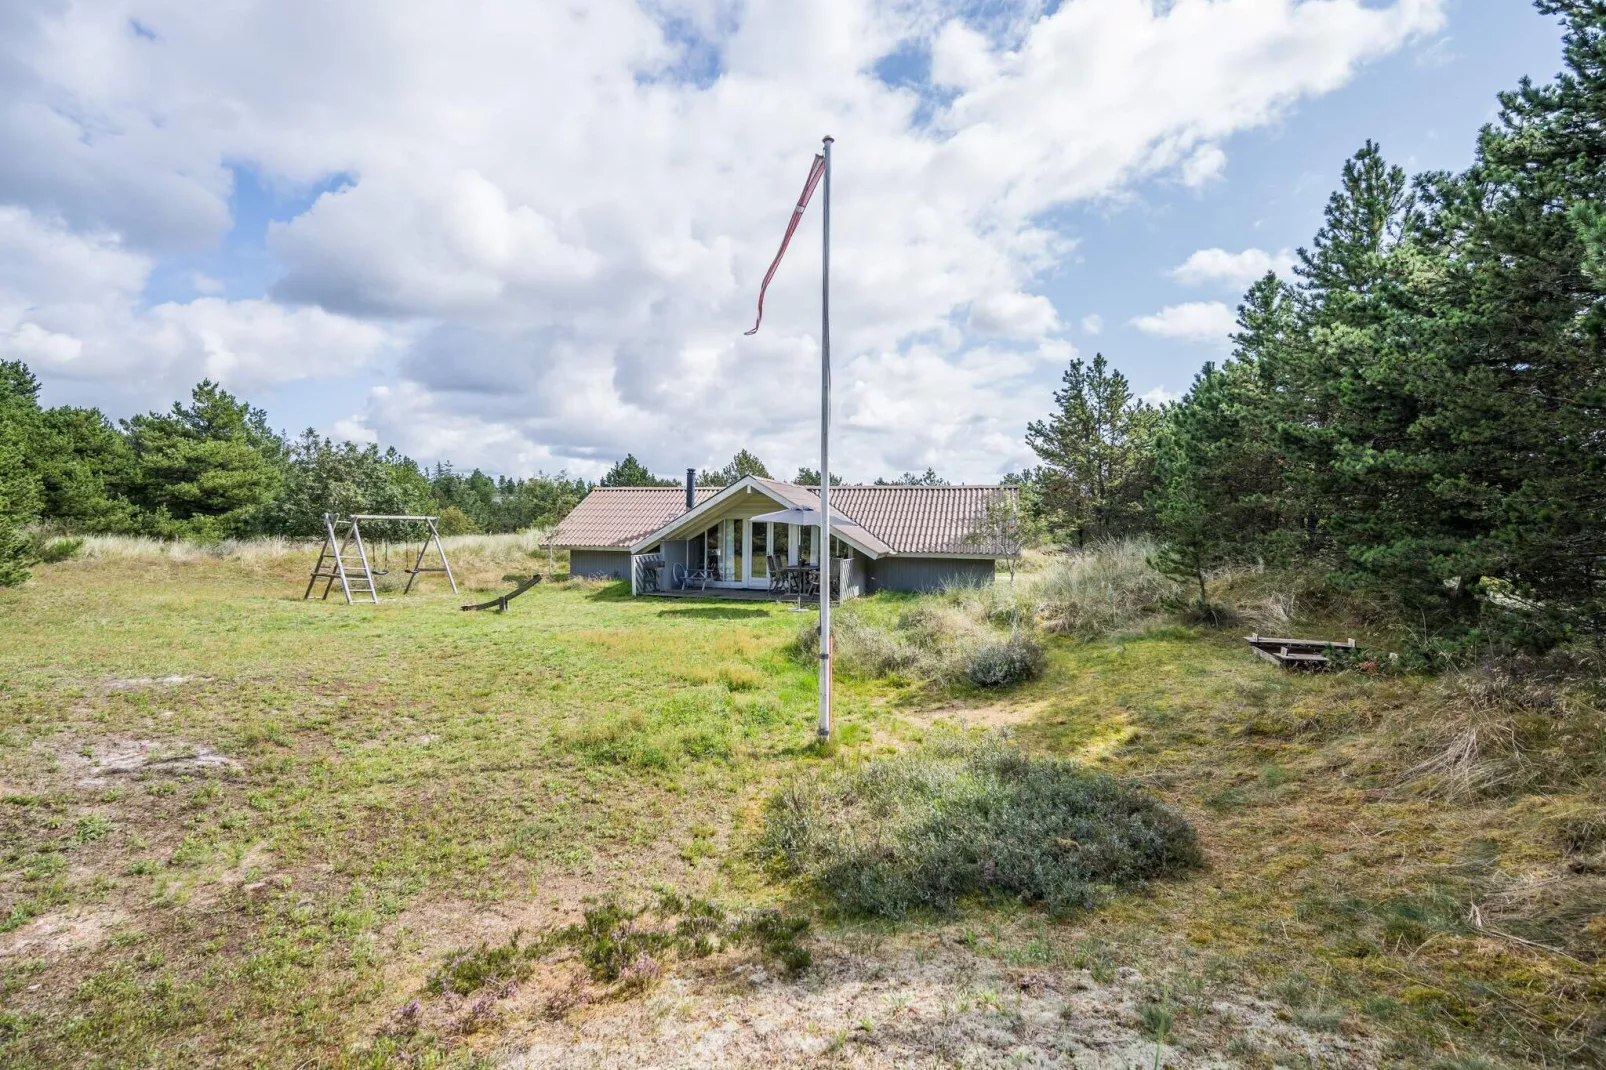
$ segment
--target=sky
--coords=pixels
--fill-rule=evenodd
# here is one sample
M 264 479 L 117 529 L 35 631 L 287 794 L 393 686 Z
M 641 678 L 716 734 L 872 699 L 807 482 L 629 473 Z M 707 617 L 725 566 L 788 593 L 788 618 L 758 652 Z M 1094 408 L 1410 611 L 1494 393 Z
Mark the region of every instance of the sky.
M 395 446 L 417 459 L 517 476 L 562 471 L 594 479 L 628 451 L 662 474 L 718 465 L 749 447 L 780 477 L 818 461 L 820 202 L 813 203 L 769 292 L 762 330 L 748 338 L 757 291 L 823 134 L 834 136 L 832 220 L 833 470 L 855 481 L 931 467 L 953 481 L 985 482 L 1032 464 L 1024 427 L 1047 413 L 1068 360 L 1101 352 L 1154 402 L 1180 396 L 1204 361 L 1224 359 L 1243 288 L 1309 242 L 1344 161 L 1370 137 L 1408 171 L 1464 168 L 1501 91 L 1560 68 L 1559 29 L 1521 0 L 548 0 L 218 0 L 10 0 L 0 7 L 0 359 L 24 359 L 42 381 L 45 404 L 96 405 L 114 419 L 170 404 L 207 376 L 266 410 L 273 426 Z

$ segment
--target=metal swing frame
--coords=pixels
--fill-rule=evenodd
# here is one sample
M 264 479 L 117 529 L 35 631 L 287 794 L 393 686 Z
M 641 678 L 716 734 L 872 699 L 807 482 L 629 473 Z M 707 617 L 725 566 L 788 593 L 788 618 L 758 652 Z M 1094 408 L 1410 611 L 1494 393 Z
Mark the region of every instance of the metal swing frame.
M 319 578 L 326 580 L 321 598 L 326 601 L 337 579 L 340 583 L 348 605 L 363 597 L 374 605 L 379 602 L 372 568 L 360 529 L 360 523 L 394 521 L 424 523 L 430 535 L 421 543 L 413 567 L 405 570 L 410 576 L 402 594 L 408 594 L 419 575 L 428 572 L 440 572 L 446 575 L 454 594 L 458 593 L 458 588 L 437 529 L 435 516 L 413 515 L 352 514 L 346 521 L 337 521 L 331 513 L 324 513 L 326 536 L 302 600 L 309 600 Z M 432 544 L 440 559 L 440 566 L 422 564 Z M 356 550 L 355 561 L 350 561 L 352 548 Z M 344 525 L 344 532 L 336 530 Z

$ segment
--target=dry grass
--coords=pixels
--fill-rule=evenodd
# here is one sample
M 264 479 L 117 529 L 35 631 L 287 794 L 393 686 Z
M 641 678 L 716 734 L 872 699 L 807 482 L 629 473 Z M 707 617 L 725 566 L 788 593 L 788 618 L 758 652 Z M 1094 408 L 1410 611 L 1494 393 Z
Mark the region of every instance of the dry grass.
M 1133 630 L 1158 620 L 1162 611 L 1162 603 L 1178 594 L 1177 584 L 1154 569 L 1149 563 L 1158 546 L 1150 539 L 1141 537 L 1100 543 L 1082 551 L 1059 556 L 1030 578 L 1026 596 L 1044 629 L 1052 633 L 1088 637 Z
M 155 539 L 147 536 L 85 536 L 78 556 L 91 561 L 168 562 L 183 564 L 217 561 L 251 567 L 278 568 L 302 559 L 308 572 L 319 554 L 320 540 L 273 536 L 249 539 L 228 539 L 212 542 Z M 537 571 L 561 576 L 568 568 L 567 551 L 548 553 L 548 529 L 530 529 L 516 533 L 449 536 L 440 540 L 459 583 L 471 589 L 492 589 L 507 585 L 510 575 L 525 577 Z M 381 595 L 398 593 L 406 584 L 405 569 L 413 564 L 420 542 L 365 538 L 373 569 L 389 573 L 375 578 Z M 426 566 L 437 563 L 432 552 L 424 560 Z
M 1393 726 L 1400 751 L 1424 756 L 1404 772 L 1399 783 L 1425 796 L 1459 800 L 1481 795 L 1509 796 L 1536 791 L 1565 791 L 1606 773 L 1606 757 L 1599 746 L 1606 737 L 1606 715 L 1591 695 L 1545 679 L 1519 677 L 1498 669 L 1449 673 L 1431 691 L 1435 716 L 1427 719 L 1411 718 Z

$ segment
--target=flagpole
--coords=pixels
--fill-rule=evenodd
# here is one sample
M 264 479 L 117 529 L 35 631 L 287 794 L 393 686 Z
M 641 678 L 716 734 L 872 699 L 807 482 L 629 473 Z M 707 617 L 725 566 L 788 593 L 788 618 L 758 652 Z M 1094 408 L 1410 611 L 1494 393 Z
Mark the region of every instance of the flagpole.
M 820 490 L 822 579 L 820 585 L 820 662 L 818 735 L 821 741 L 829 740 L 832 728 L 832 643 L 830 613 L 830 594 L 835 568 L 831 550 L 829 495 L 830 479 L 829 456 L 829 436 L 831 413 L 831 389 L 829 299 L 831 168 L 833 137 L 823 138 L 824 169 L 823 180 L 824 187 L 822 265 L 822 325 L 821 348 L 822 398 L 820 455 Z

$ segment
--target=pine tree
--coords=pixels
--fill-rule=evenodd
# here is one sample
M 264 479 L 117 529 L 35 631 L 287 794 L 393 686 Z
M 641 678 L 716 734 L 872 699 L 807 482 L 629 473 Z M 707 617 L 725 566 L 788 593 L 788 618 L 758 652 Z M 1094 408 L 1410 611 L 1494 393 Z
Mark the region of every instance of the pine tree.
M 625 458 L 615 464 L 602 478 L 598 485 L 605 487 L 676 486 L 678 482 L 668 479 L 660 479 L 652 474 L 630 453 Z
M 749 476 L 767 479 L 772 478 L 764 463 L 752 452 L 743 448 L 720 470 L 703 470 L 697 477 L 698 486 L 715 487 L 729 486 Z
M 937 474 L 933 468 L 928 467 L 924 473 L 906 472 L 891 480 L 879 477 L 875 481 L 874 485 L 881 486 L 948 486 L 949 482 Z
M 211 538 L 258 533 L 283 482 L 285 444 L 268 426 L 265 412 L 239 400 L 209 379 L 195 386 L 189 407 L 176 402 L 168 413 L 152 413 L 133 417 L 123 425 L 135 454 L 135 494 L 139 504 L 155 516 L 158 532 Z
M 799 468 L 792 481 L 795 484 L 802 486 L 811 486 L 818 487 L 820 483 L 820 475 L 818 470 L 804 466 Z M 843 484 L 844 480 L 841 475 L 833 473 L 831 477 L 831 486 L 835 487 Z
M 1120 535 L 1141 530 L 1147 522 L 1144 497 L 1152 482 L 1152 439 L 1159 422 L 1159 411 L 1134 396 L 1124 375 L 1110 367 L 1101 353 L 1089 365 L 1074 357 L 1063 377 L 1063 388 L 1054 394 L 1055 410 L 1047 421 L 1035 421 L 1028 425 L 1027 442 L 1044 462 L 1039 470 L 1041 507 L 1051 525 L 1084 545 L 1089 538 Z

